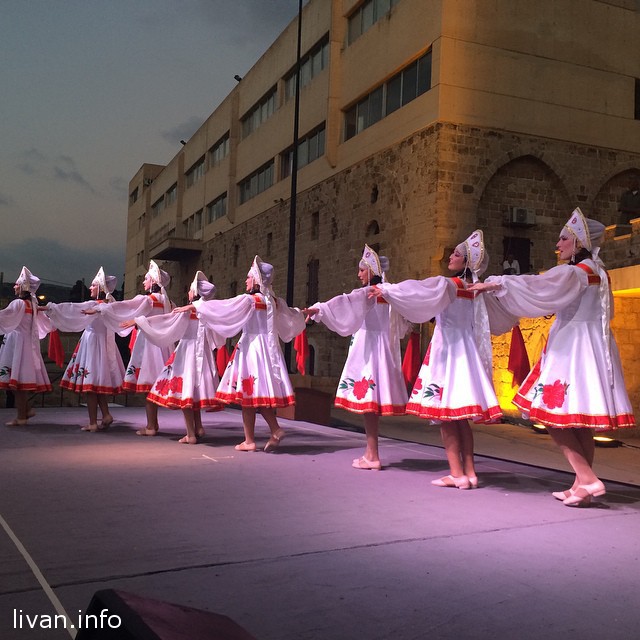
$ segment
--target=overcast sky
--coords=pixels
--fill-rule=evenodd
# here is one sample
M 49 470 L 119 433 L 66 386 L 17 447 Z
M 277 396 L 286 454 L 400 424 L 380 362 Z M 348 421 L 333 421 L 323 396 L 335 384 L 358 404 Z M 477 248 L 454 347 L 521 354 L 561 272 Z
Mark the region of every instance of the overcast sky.
M 166 164 L 180 149 L 179 139 L 187 139 L 235 86 L 234 74 L 244 75 L 298 12 L 298 0 L 0 0 L 0 269 L 6 281 L 14 282 L 23 264 L 44 280 L 72 284 L 79 278 L 91 279 L 101 265 L 121 281 L 124 268 L 128 182 L 144 162 Z

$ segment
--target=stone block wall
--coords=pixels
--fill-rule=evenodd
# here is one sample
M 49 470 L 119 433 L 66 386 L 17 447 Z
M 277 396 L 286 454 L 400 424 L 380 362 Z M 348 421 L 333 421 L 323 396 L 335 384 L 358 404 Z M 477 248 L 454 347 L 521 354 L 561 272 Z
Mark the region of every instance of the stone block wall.
M 390 259 L 392 281 L 446 274 L 447 258 L 455 246 L 477 227 L 483 228 L 491 262 L 487 274 L 501 272 L 505 237 L 517 237 L 530 244 L 530 270 L 535 272 L 556 265 L 555 246 L 560 230 L 576 205 L 611 227 L 619 222 L 617 203 L 631 176 L 640 173 L 640 155 L 443 122 L 433 125 L 298 194 L 295 258 L 294 304 L 301 307 L 316 301 L 308 299 L 308 263 L 318 260 L 317 298 L 324 300 L 357 287 L 357 266 L 365 241 Z M 275 292 L 285 298 L 289 223 L 289 201 L 285 201 L 207 242 L 199 260 L 168 266 L 175 280 L 171 290 L 175 300 L 184 294 L 196 268 L 202 269 L 218 287 L 218 297 L 224 298 L 244 292 L 247 271 L 255 254 L 275 265 Z M 313 325 L 308 328 L 309 341 L 315 352 L 315 375 L 325 381 L 339 378 L 350 340 L 334 335 L 322 326 Z M 610 230 L 602 255 L 608 266 L 628 266 L 640 261 L 640 221 L 632 223 L 629 238 L 614 241 L 616 230 Z M 526 207 L 536 212 L 536 226 L 518 226 L 509 221 L 510 207 Z M 623 359 L 630 381 L 640 370 L 640 358 L 630 359 L 631 342 L 625 345 Z M 502 388 L 509 384 L 500 359 L 497 355 L 496 383 Z M 421 328 L 423 353 L 431 331 L 427 324 Z

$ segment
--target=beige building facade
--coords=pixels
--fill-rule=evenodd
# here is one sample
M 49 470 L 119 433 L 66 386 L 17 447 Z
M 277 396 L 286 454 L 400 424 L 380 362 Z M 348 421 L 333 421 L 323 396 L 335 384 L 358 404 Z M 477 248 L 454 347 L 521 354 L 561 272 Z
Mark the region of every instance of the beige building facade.
M 575 206 L 609 226 L 603 258 L 611 270 L 615 288 L 625 291 L 619 338 L 636 411 L 640 409 L 640 341 L 635 331 L 640 324 L 634 289 L 640 287 L 640 219 L 618 211 L 622 196 L 640 177 L 640 6 L 634 0 L 312 0 L 303 7 L 302 25 L 294 301 L 299 307 L 356 288 L 357 264 L 365 241 L 390 258 L 392 280 L 443 274 L 449 252 L 475 228 L 483 228 L 491 259 L 489 273 L 501 273 L 504 255 L 514 253 L 523 272 L 544 270 L 555 264 L 554 246 L 560 229 Z M 138 293 L 149 259 L 160 260 L 173 277 L 170 294 L 180 304 L 196 269 L 201 269 L 217 284 L 220 298 L 242 293 L 249 264 L 256 253 L 276 266 L 276 291 L 284 297 L 288 257 L 297 29 L 297 19 L 290 24 L 167 166 L 144 164 L 130 182 L 126 266 L 126 297 Z M 313 377 L 304 383 L 332 388 L 346 355 L 346 341 L 315 325 L 309 329 Z M 501 356 L 497 353 L 497 381 L 505 377 Z M 430 328 L 422 327 L 424 349 Z

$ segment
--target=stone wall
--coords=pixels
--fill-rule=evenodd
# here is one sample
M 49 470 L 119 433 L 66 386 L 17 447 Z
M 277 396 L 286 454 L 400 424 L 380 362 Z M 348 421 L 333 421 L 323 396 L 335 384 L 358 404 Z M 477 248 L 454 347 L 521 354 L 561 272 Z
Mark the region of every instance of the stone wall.
M 324 300 L 359 286 L 355 275 L 365 241 L 391 259 L 391 281 L 446 274 L 446 263 L 451 250 L 475 228 L 483 228 L 491 260 L 487 274 L 501 272 L 505 238 L 519 238 L 530 246 L 530 265 L 523 265 L 523 270 L 544 270 L 556 264 L 554 249 L 560 231 L 575 205 L 611 226 L 602 256 L 619 267 L 635 264 L 640 256 L 640 222 L 634 223 L 621 241 L 614 237 L 619 233 L 617 203 L 631 176 L 640 174 L 640 155 L 448 123 L 436 123 L 298 195 L 295 258 L 294 304 L 301 307 L 316 301 L 308 299 L 308 263 L 319 261 L 318 299 Z M 207 242 L 199 261 L 164 264 L 175 278 L 170 293 L 176 302 L 182 301 L 195 269 L 200 268 L 218 285 L 218 296 L 224 298 L 244 292 L 246 274 L 255 254 L 274 264 L 276 293 L 285 297 L 289 224 L 289 202 L 277 202 L 268 210 Z M 314 372 L 324 388 L 341 373 L 349 340 L 335 335 L 322 326 L 311 325 L 307 333 L 315 354 Z M 636 406 L 640 359 L 634 356 L 632 339 L 620 340 L 624 364 Z M 510 220 L 510 207 L 524 207 L 536 212 L 535 226 L 514 225 Z M 511 380 L 501 363 L 500 345 L 496 343 L 496 381 L 503 394 Z M 428 324 L 420 328 L 424 354 L 431 330 Z M 628 312 L 621 310 L 615 323 L 621 323 Z M 638 319 L 636 312 L 629 316 L 628 324 Z

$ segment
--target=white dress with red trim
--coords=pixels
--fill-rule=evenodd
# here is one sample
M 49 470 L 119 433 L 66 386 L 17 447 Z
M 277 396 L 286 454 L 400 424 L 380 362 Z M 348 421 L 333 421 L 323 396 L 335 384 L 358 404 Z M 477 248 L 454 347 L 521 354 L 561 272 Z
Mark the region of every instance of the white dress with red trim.
M 179 341 L 175 349 L 165 364 L 147 397 L 151 402 L 171 409 L 220 410 L 224 407 L 215 397 L 219 379 L 212 350 L 217 346 L 217 342 L 211 331 L 207 330 L 199 321 L 195 312 L 168 314 L 148 318 L 143 316 L 136 318 L 136 323 L 148 341 L 157 346 L 169 346 Z
M 52 389 L 41 353 L 40 342 L 52 329 L 49 321 L 43 313 L 36 312 L 35 319 L 31 300 L 15 299 L 4 309 L 0 311 L 0 333 L 5 334 L 3 344 L 0 348 L 0 388 L 18 391 L 47 392 Z
M 194 305 L 202 323 L 224 339 L 232 337 L 242 330 L 242 335 L 237 344 L 233 357 L 228 363 L 217 390 L 216 398 L 226 404 L 234 403 L 246 407 L 285 407 L 295 403 L 293 391 L 278 339 L 288 343 L 305 329 L 304 316 L 297 310 L 288 307 L 283 299 L 270 297 L 268 302 L 262 292 L 254 295 L 243 294 L 227 300 L 194 301 Z
M 115 341 L 115 333 L 105 325 L 101 315 L 86 315 L 81 312 L 107 303 L 94 300 L 80 303 L 49 304 L 46 312 L 54 326 L 61 331 L 75 332 L 84 331 L 65 370 L 60 386 L 76 393 L 84 393 L 88 392 L 107 395 L 120 394 L 124 371 L 124 365 Z
M 122 384 L 122 390 L 131 393 L 149 393 L 164 365 L 172 351 L 172 347 L 159 347 L 149 343 L 142 332 L 136 338 L 126 370 Z M 106 325 L 120 335 L 127 335 L 131 332 L 131 328 L 123 330 L 119 325 L 123 322 L 132 320 L 140 316 L 150 317 L 165 314 L 165 295 L 157 293 L 147 295 L 139 295 L 129 300 L 114 302 L 107 305 L 100 305 L 96 308 L 101 314 Z
M 424 322 L 436 317 L 435 330 L 406 407 L 406 412 L 437 423 L 469 419 L 479 423 L 488 423 L 498 421 L 502 414 L 492 383 L 490 362 L 483 362 L 474 327 L 477 320 L 473 293 L 466 290 L 464 282 L 458 278 L 448 278 L 437 276 L 420 281 L 409 280 L 396 284 L 383 284 L 379 286 L 387 300 L 412 322 Z
M 345 336 L 352 335 L 347 357 L 336 392 L 335 406 L 357 413 L 373 413 L 379 415 L 404 415 L 407 398 L 407 391 L 402 373 L 400 353 L 400 339 L 408 327 L 407 323 L 394 312 L 383 298 L 368 299 L 369 288 L 360 288 L 333 298 L 325 302 L 311 305 L 319 310 L 314 319 L 340 335 Z
M 500 303 L 511 312 L 523 317 L 536 317 L 556 312 L 556 319 L 550 330 L 546 347 L 541 357 L 521 385 L 513 401 L 530 419 L 550 427 L 564 428 L 585 427 L 602 431 L 636 426 L 632 408 L 625 386 L 619 355 L 615 340 L 608 327 L 608 319 L 603 321 L 600 271 L 606 278 L 604 269 L 598 269 L 592 260 L 585 260 L 577 265 L 560 265 L 541 275 L 499 276 L 490 278 L 486 281 L 502 283 L 502 288 L 495 293 Z M 612 315 L 613 303 L 610 297 L 608 303 Z M 611 295 L 605 286 L 605 298 Z

